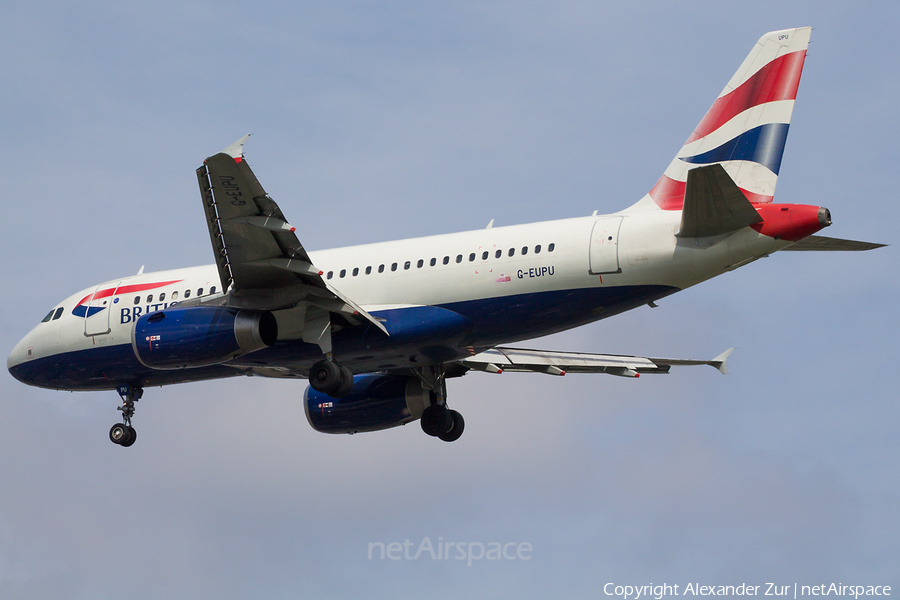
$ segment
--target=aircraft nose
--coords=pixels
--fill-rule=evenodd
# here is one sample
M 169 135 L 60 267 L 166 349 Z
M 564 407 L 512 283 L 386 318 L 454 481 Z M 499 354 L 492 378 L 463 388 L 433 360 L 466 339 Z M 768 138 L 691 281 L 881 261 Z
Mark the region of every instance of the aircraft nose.
M 18 380 L 24 383 L 29 383 L 24 377 L 22 370 L 21 365 L 32 358 L 34 354 L 34 350 L 30 342 L 29 335 L 26 335 L 14 348 L 9 355 L 7 361 L 7 368 L 11 375 Z

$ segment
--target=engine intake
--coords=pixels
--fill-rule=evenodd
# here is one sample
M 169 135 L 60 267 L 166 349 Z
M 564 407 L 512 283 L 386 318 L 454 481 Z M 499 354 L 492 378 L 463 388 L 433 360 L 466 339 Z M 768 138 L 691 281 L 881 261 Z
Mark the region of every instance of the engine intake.
M 352 433 L 381 430 L 405 424 L 420 418 L 425 408 L 431 404 L 430 391 L 424 389 L 419 379 L 410 377 L 390 375 L 366 375 L 354 377 L 354 386 L 349 394 L 339 399 L 332 397 L 308 387 L 304 395 L 305 412 L 310 425 L 317 431 L 325 433 Z
M 161 370 L 200 367 L 216 364 L 270 346 L 276 341 L 278 333 L 276 318 L 269 311 L 250 311 L 224 307 L 189 307 L 185 308 L 170 308 L 145 315 L 137 320 L 132 331 L 132 344 L 134 352 L 140 362 L 148 367 Z

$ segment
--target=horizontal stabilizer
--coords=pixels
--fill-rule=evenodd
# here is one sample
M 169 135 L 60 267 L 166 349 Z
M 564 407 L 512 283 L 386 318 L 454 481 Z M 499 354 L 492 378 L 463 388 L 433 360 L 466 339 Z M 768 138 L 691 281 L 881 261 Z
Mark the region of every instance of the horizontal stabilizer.
M 887 246 L 886 244 L 874 243 L 818 236 L 813 235 L 803 239 L 784 249 L 791 251 L 862 251 L 874 249 Z
M 715 236 L 731 232 L 756 223 L 761 223 L 763 219 L 720 164 L 714 164 L 709 166 L 696 168 L 688 172 L 683 208 L 681 227 L 676 237 L 686 238 Z

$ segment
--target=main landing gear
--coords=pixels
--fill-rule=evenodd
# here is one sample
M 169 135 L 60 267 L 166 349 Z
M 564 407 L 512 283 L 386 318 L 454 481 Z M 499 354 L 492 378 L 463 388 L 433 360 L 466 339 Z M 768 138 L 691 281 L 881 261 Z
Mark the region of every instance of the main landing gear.
M 127 384 L 122 384 L 117 387 L 117 391 L 121 397 L 124 405 L 117 408 L 122 412 L 123 423 L 117 423 L 112 426 L 109 433 L 109 438 L 114 443 L 126 447 L 133 445 L 137 437 L 136 431 L 131 425 L 131 420 L 135 412 L 135 403 L 142 397 L 143 389 L 139 387 L 133 387 Z
M 433 404 L 424 410 L 420 420 L 421 427 L 425 433 L 431 436 L 437 437 L 443 441 L 450 442 L 457 440 L 462 435 L 465 425 L 464 419 L 460 413 L 454 410 L 447 408 L 445 404 Z
M 430 387 L 432 391 L 433 403 L 424 409 L 420 419 L 420 425 L 426 434 L 448 442 L 456 441 L 462 435 L 465 425 L 465 421 L 460 413 L 447 407 L 446 402 L 447 397 L 445 375 L 441 366 L 426 369 L 420 369 L 415 372 L 427 387 Z
M 309 373 L 309 384 L 315 390 L 324 393 L 334 398 L 341 398 L 349 394 L 354 384 L 353 373 L 347 368 L 338 364 L 330 356 L 326 359 L 321 360 L 314 364 Z

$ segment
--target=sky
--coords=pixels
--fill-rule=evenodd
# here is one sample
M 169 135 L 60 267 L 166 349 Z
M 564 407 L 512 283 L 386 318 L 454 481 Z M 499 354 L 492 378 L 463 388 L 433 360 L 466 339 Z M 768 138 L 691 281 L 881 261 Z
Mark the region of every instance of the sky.
M 900 92 L 900 6 L 891 2 L 373 2 L 7 2 L 0 23 L 0 177 L 5 215 L 0 221 L 0 274 L 6 301 L 0 316 L 0 345 L 7 353 L 58 301 L 83 288 L 123 275 L 213 262 L 194 172 L 203 159 L 252 131 L 244 155 L 310 250 L 472 229 L 618 211 L 648 191 L 759 37 L 769 30 L 814 25 L 775 201 L 827 206 L 835 222 L 825 235 L 891 244 L 869 253 L 781 253 L 616 318 L 528 343 L 546 349 L 707 359 L 734 345 L 727 377 L 705 366 L 634 380 L 592 375 L 472 374 L 449 383 L 449 403 L 466 417 L 465 436 L 451 445 L 425 436 L 417 425 L 355 436 L 328 436 L 309 428 L 302 409 L 303 383 L 247 378 L 147 389 L 134 418 L 140 439 L 127 450 L 107 440 L 120 401 L 114 392 L 72 393 L 36 389 L 0 376 L 0 598 L 203 598 L 599 598 L 616 585 L 763 585 L 890 585 L 900 592 L 900 447 L 895 350 L 898 331 L 896 138 Z M 421 542 L 469 544 L 516 543 L 526 558 L 493 560 L 369 559 L 370 545 Z

